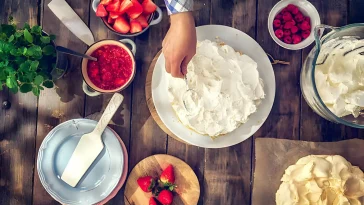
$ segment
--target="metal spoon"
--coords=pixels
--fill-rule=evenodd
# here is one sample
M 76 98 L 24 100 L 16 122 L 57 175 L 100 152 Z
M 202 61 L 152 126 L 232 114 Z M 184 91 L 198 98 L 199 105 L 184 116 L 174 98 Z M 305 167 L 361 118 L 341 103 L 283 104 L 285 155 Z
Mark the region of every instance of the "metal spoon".
M 57 51 L 71 55 L 84 58 L 94 61 L 97 61 L 97 58 L 84 54 L 79 53 L 70 49 L 60 46 L 57 46 L 56 49 Z
M 183 100 L 184 107 L 189 114 L 190 112 L 190 114 L 195 112 L 196 110 L 197 109 L 192 109 L 192 108 L 187 106 L 186 99 L 189 96 L 197 96 L 197 92 L 194 90 L 189 88 L 189 87 L 186 75 L 184 75 L 184 79 L 186 84 L 187 89 L 182 96 L 182 100 Z

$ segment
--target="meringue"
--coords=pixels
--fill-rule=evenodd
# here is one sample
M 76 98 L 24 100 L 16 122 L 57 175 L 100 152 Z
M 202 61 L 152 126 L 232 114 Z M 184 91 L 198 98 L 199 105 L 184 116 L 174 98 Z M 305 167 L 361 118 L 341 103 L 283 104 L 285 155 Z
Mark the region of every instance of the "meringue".
M 323 45 L 317 60 L 317 63 L 315 73 L 316 86 L 322 100 L 329 109 L 338 117 L 343 117 L 351 114 L 355 117 L 359 116 L 360 111 L 364 109 L 364 40 L 359 40 L 347 37 L 342 39 L 333 39 L 324 44 Z
M 359 205 L 364 203 L 364 175 L 362 171 L 359 167 L 353 166 L 344 158 L 338 155 L 333 156 L 323 155 L 311 155 L 299 159 L 296 164 L 287 168 L 281 180 L 282 182 L 276 194 L 276 204 L 279 205 Z
M 248 56 L 235 51 L 232 47 L 216 43 L 209 40 L 205 40 L 197 43 L 197 50 L 196 54 L 188 65 L 187 72 L 188 86 L 184 80 L 175 78 L 168 74 L 168 91 L 170 102 L 180 121 L 186 126 L 203 135 L 207 135 L 213 137 L 223 135 L 232 132 L 242 124 L 248 121 L 248 117 L 252 114 L 257 111 L 257 107 L 265 95 L 263 87 L 263 82 L 259 75 L 256 62 Z M 185 95 L 188 87 L 196 92 L 189 92 Z M 185 101 L 186 107 L 184 106 Z

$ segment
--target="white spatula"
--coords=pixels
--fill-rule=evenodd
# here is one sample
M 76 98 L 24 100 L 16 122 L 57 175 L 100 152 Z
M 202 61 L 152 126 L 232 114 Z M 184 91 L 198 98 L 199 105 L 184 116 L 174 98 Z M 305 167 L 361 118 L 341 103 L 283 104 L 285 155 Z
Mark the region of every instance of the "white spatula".
M 93 132 L 86 134 L 82 136 L 73 153 L 70 160 L 67 165 L 61 177 L 62 180 L 74 188 L 88 169 L 104 148 L 104 145 L 101 138 L 103 132 L 116 111 L 122 102 L 124 98 L 121 94 L 115 93 L 110 101 L 97 125 L 96 126 Z

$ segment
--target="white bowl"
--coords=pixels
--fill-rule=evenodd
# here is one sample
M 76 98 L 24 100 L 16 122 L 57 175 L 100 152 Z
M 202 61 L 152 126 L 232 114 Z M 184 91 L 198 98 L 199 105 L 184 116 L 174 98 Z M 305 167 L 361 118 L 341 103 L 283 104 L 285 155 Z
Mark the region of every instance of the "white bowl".
M 315 7 L 308 1 L 306 0 L 281 0 L 273 7 L 269 15 L 268 20 L 268 29 L 271 36 L 276 43 L 282 47 L 291 50 L 297 50 L 302 49 L 308 46 L 312 43 L 314 42 L 314 30 L 315 26 L 320 25 L 321 23 L 319 14 Z M 297 6 L 300 10 L 304 16 L 307 16 L 311 18 L 311 32 L 310 36 L 298 44 L 288 44 L 282 41 L 276 37 L 274 31 L 273 26 L 273 22 L 276 15 L 289 5 L 289 4 L 293 4 Z

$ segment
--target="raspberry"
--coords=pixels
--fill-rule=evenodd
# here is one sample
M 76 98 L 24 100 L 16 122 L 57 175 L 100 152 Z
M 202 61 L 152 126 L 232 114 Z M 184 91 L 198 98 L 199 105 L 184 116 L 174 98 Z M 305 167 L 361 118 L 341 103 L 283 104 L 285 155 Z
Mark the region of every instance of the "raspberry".
M 301 35 L 303 39 L 305 39 L 309 37 L 311 33 L 311 31 L 310 30 L 306 30 L 301 32 L 303 33 Z
M 284 36 L 283 30 L 279 29 L 278 28 L 275 32 L 276 37 L 280 39 Z
M 299 13 L 300 12 L 298 8 L 295 8 L 291 10 L 291 13 L 295 15 Z
M 311 25 L 311 21 L 310 17 L 304 16 L 304 21 L 306 21 L 310 23 Z
M 298 28 L 297 26 L 292 26 L 290 32 L 291 30 L 292 35 L 293 34 L 297 33 L 299 29 Z
M 296 23 L 292 20 L 287 22 L 284 24 L 284 29 L 291 29 L 293 25 L 294 27 Z
M 311 26 L 309 22 L 305 21 L 303 21 L 300 26 L 301 30 L 311 30 Z
M 285 43 L 290 44 L 292 43 L 292 39 L 291 36 L 285 36 L 283 40 Z
M 293 35 L 292 36 L 293 44 L 297 44 L 301 42 L 302 40 L 301 36 L 295 34 Z
M 284 36 L 290 36 L 291 35 L 291 31 L 289 30 L 284 30 Z
M 294 18 L 296 22 L 300 23 L 300 22 L 304 21 L 304 16 L 301 14 L 297 14 Z
M 283 19 L 283 15 L 279 14 L 277 14 L 275 18 L 276 19 L 282 20 Z
M 292 15 L 290 14 L 292 13 L 286 12 L 282 15 L 284 16 L 282 17 L 285 22 L 286 22 L 293 19 Z
M 277 19 L 276 18 L 273 22 L 274 29 L 275 28 L 279 28 L 281 25 L 281 21 Z
M 290 4 L 286 7 L 288 11 L 292 11 L 297 8 L 299 8 L 297 6 L 293 4 Z
M 281 11 L 282 14 L 289 11 L 287 7 L 285 9 L 284 7 Z

